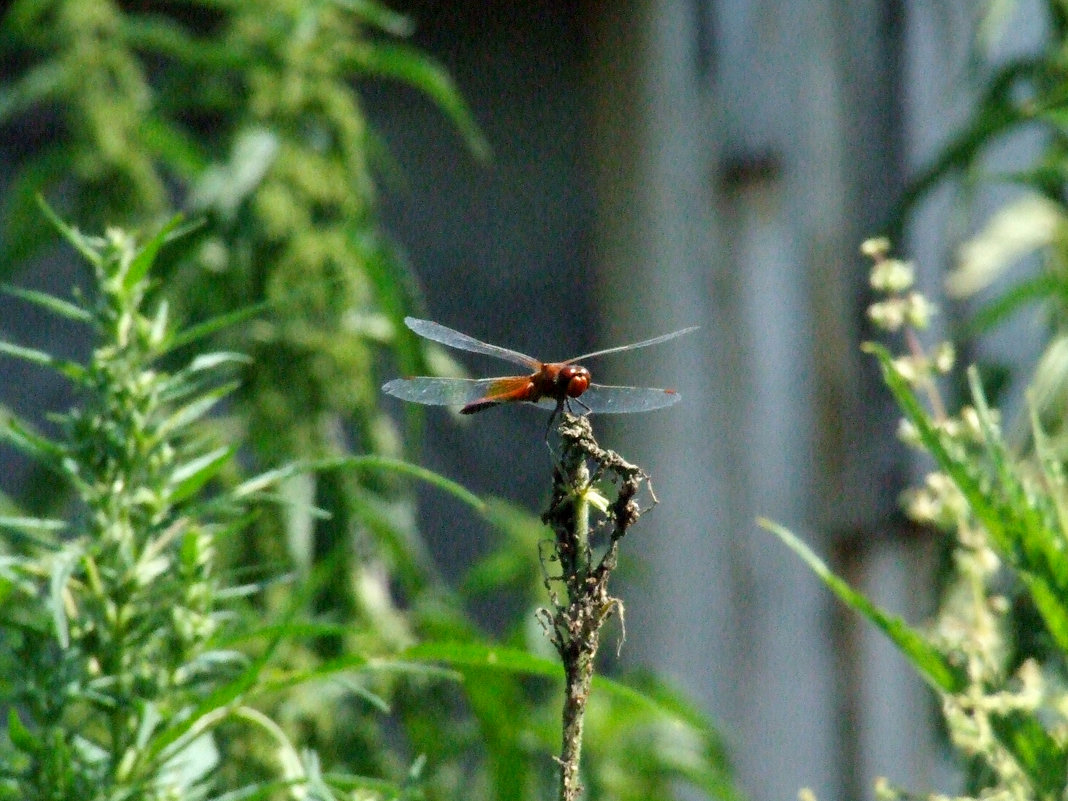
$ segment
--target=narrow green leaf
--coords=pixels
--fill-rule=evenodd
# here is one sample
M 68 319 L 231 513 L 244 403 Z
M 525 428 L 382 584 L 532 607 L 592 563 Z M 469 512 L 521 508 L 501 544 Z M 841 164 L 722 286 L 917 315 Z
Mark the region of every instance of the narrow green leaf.
M 324 777 L 329 786 L 346 795 L 345 797 L 362 798 L 366 797 L 371 798 L 401 799 L 411 792 L 409 787 L 403 787 L 395 782 L 379 778 L 347 773 L 327 772 Z M 245 799 L 221 797 L 212 801 L 245 801 Z
M 363 22 L 391 35 L 403 37 L 410 36 L 414 30 L 414 26 L 410 18 L 391 9 L 384 5 L 373 0 L 333 0 L 334 4 L 339 7 L 351 11 L 360 18 Z
M 219 473 L 222 468 L 231 458 L 236 449 L 230 447 L 221 447 L 203 455 L 175 469 L 171 477 L 172 496 L 171 501 L 176 503 L 188 498 L 202 488 L 208 481 Z
M 520 649 L 479 642 L 451 642 L 429 641 L 408 648 L 398 654 L 398 658 L 411 662 L 442 663 L 455 668 L 469 667 L 494 669 L 517 675 L 537 676 L 558 680 L 563 678 L 563 667 L 557 662 L 533 655 Z
M 144 279 L 163 245 L 172 240 L 183 219 L 181 215 L 176 215 L 153 236 L 139 248 L 137 253 L 130 263 L 123 279 L 123 285 L 129 289 Z
M 207 168 L 208 161 L 195 139 L 177 127 L 169 120 L 160 115 L 151 114 L 145 116 L 139 123 L 138 129 L 141 140 L 150 151 L 155 154 L 176 173 L 191 183 Z
M 273 757 L 280 769 L 280 778 L 291 787 L 312 788 L 313 784 L 300 754 L 285 730 L 268 715 L 245 705 L 239 705 L 232 710 L 234 718 L 251 724 L 267 735 L 273 743 L 272 749 Z M 324 798 L 323 794 L 312 792 L 306 794 L 310 799 Z M 175 758 L 184 757 L 186 748 L 175 753 Z M 309 762 L 316 758 L 309 755 Z
M 1033 116 L 1035 120 L 1046 123 L 1055 127 L 1062 133 L 1068 132 L 1068 107 L 1062 105 L 1060 106 L 1042 109 L 1036 112 Z
M 865 348 L 879 359 L 885 380 L 903 412 L 916 429 L 924 446 L 965 497 L 973 514 L 986 530 L 997 553 L 1017 570 L 1028 585 L 1050 633 L 1064 647 L 1068 647 L 1068 611 L 1060 600 L 1068 587 L 1068 559 L 1060 547 L 1060 533 L 1054 530 L 1056 514 L 1052 508 L 1048 514 L 1051 524 L 1047 525 L 1046 515 L 1034 506 L 1021 483 L 1010 468 L 1003 444 L 997 436 L 975 370 L 970 371 L 969 378 L 974 401 L 984 429 L 987 451 L 997 482 L 993 487 L 968 461 L 954 458 L 944 445 L 940 434 L 934 427 L 909 385 L 893 366 L 892 357 L 884 347 L 868 343 Z M 1004 493 L 1006 500 L 999 499 L 996 493 Z
M 910 182 L 902 198 L 892 213 L 890 236 L 893 241 L 899 241 L 907 216 L 935 187 L 948 178 L 966 170 L 973 165 L 984 149 L 1016 126 L 1030 122 L 1029 115 L 1021 114 L 1018 109 L 998 98 L 990 98 L 979 104 L 970 121 L 947 144 L 935 157 L 931 163 L 922 169 Z
M 48 219 L 40 213 L 38 199 L 40 194 L 48 190 L 68 174 L 70 154 L 66 142 L 43 147 L 16 165 L 10 165 L 14 171 L 5 188 L 3 229 L 0 238 L 0 276 L 9 277 L 16 273 L 19 267 L 51 245 L 54 231 Z
M 209 70 L 216 73 L 247 68 L 249 59 L 245 40 L 236 37 L 214 40 L 204 37 L 192 37 L 188 30 L 163 15 L 123 14 L 120 18 L 123 41 L 144 51 L 173 58 L 189 69 Z M 209 7 L 213 5 L 225 7 L 227 4 L 201 2 L 202 6 Z
M 997 430 L 982 389 L 977 370 L 972 366 L 968 371 L 968 382 L 986 443 L 986 449 L 998 479 L 998 488 L 1005 497 L 1003 518 L 1009 519 L 1011 534 L 1022 557 L 1016 560 L 1023 578 L 1030 586 L 1037 606 L 1051 633 L 1062 647 L 1068 650 L 1068 611 L 1062 599 L 1068 596 L 1068 560 L 1063 549 L 1063 536 L 1054 504 L 1044 495 L 1035 495 L 1023 484 Z
M 255 689 L 257 695 L 270 694 L 290 688 L 296 685 L 328 678 L 336 678 L 340 675 L 361 673 L 365 674 L 376 673 L 403 674 L 426 678 L 436 678 L 448 681 L 458 681 L 461 677 L 456 671 L 446 669 L 437 664 L 400 658 L 382 657 L 371 659 L 359 654 L 348 654 L 321 663 L 310 668 L 276 674 L 268 681 L 261 682 Z M 367 692 L 365 687 L 360 694 Z M 388 708 L 388 704 L 382 703 Z
M 262 492 L 268 488 L 276 486 L 281 482 L 290 477 L 308 472 L 309 467 L 303 463 L 290 463 L 261 473 L 248 479 L 233 489 L 232 494 L 235 499 L 247 498 Z
M 395 334 L 389 342 L 396 363 L 402 374 L 413 375 L 421 374 L 424 363 L 423 351 L 417 337 L 411 336 L 402 319 L 418 309 L 419 290 L 417 281 L 401 254 L 380 238 L 371 237 L 354 225 L 347 230 L 349 245 L 363 256 L 361 260 L 374 288 L 376 305 L 391 322 Z M 405 404 L 405 431 L 408 442 L 420 442 L 424 417 L 423 410 L 416 404 Z
M 344 676 L 337 677 L 337 682 L 357 698 L 363 701 L 376 710 L 381 714 L 386 715 L 392 713 L 392 708 L 387 700 L 379 694 L 374 692 L 368 687 Z
M 260 315 L 275 304 L 269 302 L 262 302 L 226 313 L 190 327 L 173 335 L 165 347 L 167 352 L 173 351 L 191 343 L 205 338 L 219 331 Z
M 217 377 L 212 373 L 225 365 L 238 366 L 248 364 L 251 360 L 242 354 L 218 352 L 198 356 L 180 371 L 164 379 L 160 397 L 167 403 L 174 404 L 190 398 L 195 398 L 201 393 L 212 390 Z
M 8 420 L 6 428 L 0 428 L 0 438 L 7 441 L 43 467 L 60 474 L 64 473 L 62 465 L 67 452 L 63 447 L 52 441 L 31 431 L 14 418 Z
M 261 640 L 271 641 L 281 638 L 291 642 L 346 635 L 351 633 L 351 625 L 347 624 L 302 620 L 293 620 L 279 623 L 270 622 L 260 625 L 239 627 L 219 637 L 215 642 L 220 646 L 231 648 L 244 644 L 255 643 Z
M 76 363 L 56 358 L 50 354 L 40 350 L 17 345 L 6 341 L 0 341 L 0 353 L 32 363 L 52 369 L 73 381 L 78 382 L 84 378 L 85 368 Z
M 1064 280 L 1058 276 L 1048 273 L 1044 273 L 1032 279 L 1020 281 L 999 294 L 991 301 L 982 306 L 968 318 L 962 333 L 967 336 L 973 336 L 987 332 L 1008 319 L 1016 312 L 1028 304 L 1050 299 L 1064 294 L 1065 290 Z
M 65 318 L 81 322 L 92 322 L 92 314 L 87 310 L 73 303 L 47 293 L 1 284 L 0 289 L 4 293 L 35 304 L 51 311 Z
M 56 555 L 52 563 L 49 583 L 50 587 L 49 604 L 57 638 L 61 647 L 65 649 L 69 647 L 69 628 L 64 595 L 69 581 L 76 565 L 83 555 L 73 547 L 69 547 Z
M 1035 785 L 1037 798 L 1061 798 L 1068 775 L 1068 763 L 1065 759 L 1064 749 L 1043 727 L 1035 715 L 1016 712 L 1004 716 L 991 715 L 992 727 L 997 737 L 1014 756 L 1017 763 Z
M 865 617 L 884 633 L 912 663 L 923 678 L 936 689 L 946 692 L 957 692 L 964 688 L 966 681 L 964 674 L 947 660 L 945 656 L 920 633 L 906 624 L 903 620 L 884 611 L 832 572 L 827 566 L 807 545 L 785 528 L 771 521 L 761 519 L 760 525 L 775 534 L 800 557 L 838 598 Z
M 240 384 L 236 381 L 224 384 L 212 390 L 202 393 L 193 402 L 181 407 L 160 424 L 157 435 L 161 437 L 170 436 L 181 429 L 202 418 L 222 400 L 238 388 Z
M 4 532 L 2 539 L 12 544 L 17 543 L 34 547 L 46 552 L 58 550 L 60 541 L 55 533 L 66 529 L 68 525 L 66 521 L 27 517 L 0 516 L 0 532 Z M 46 534 L 50 536 L 41 536 Z
M 96 267 L 100 266 L 102 262 L 102 255 L 93 244 L 90 238 L 66 223 L 55 213 L 42 196 L 38 194 L 37 202 L 47 218 L 60 233 L 88 262 Z
M 154 778 L 158 786 L 168 787 L 173 798 L 204 798 L 198 789 L 202 789 L 209 775 L 218 769 L 220 761 L 220 754 L 214 738 L 209 732 L 193 739 L 177 754 L 158 771 Z M 152 730 L 148 728 L 149 721 L 147 716 L 141 720 L 145 728 L 145 736 Z M 144 741 L 136 743 L 138 748 L 143 747 Z M 152 721 L 151 728 L 155 728 L 156 721 Z
M 251 363 L 252 359 L 243 353 L 218 351 L 210 353 L 198 354 L 184 371 L 190 373 L 214 370 L 220 366 L 229 364 L 246 365 Z
M 418 281 L 401 253 L 380 237 L 371 235 L 362 227 L 354 223 L 346 227 L 346 236 L 350 248 L 359 254 L 360 260 L 373 284 L 375 296 L 375 305 L 402 335 L 394 338 L 393 347 L 400 345 L 409 347 L 409 358 L 400 360 L 405 367 L 415 364 L 421 351 L 415 344 L 418 339 L 409 336 L 402 319 L 417 309 L 419 294 Z
M 387 42 L 378 42 L 359 50 L 359 63 L 352 65 L 374 75 L 400 80 L 428 95 L 450 119 L 461 133 L 474 156 L 482 161 L 490 159 L 491 150 L 473 115 L 447 70 L 423 51 L 406 45 Z
M 382 456 L 365 455 L 317 460 L 304 463 L 306 469 L 318 470 L 348 468 L 363 470 L 383 470 L 408 475 L 445 491 L 467 505 L 480 512 L 484 511 L 485 505 L 481 499 L 461 485 L 423 467 L 398 459 Z
M 54 532 L 65 530 L 69 524 L 63 520 L 23 517 L 0 516 L 0 528 L 31 532 L 38 531 Z
M 236 790 L 208 796 L 205 801 L 271 801 L 278 798 L 293 797 L 293 783 L 283 779 L 275 779 L 271 780 L 263 780 L 250 784 L 245 785 Z M 310 794 L 304 796 L 312 801 L 320 801 L 317 797 Z M 393 796 L 385 796 L 389 798 L 401 798 L 399 792 Z
M 13 703 L 9 708 L 7 732 L 12 744 L 25 753 L 37 755 L 42 750 L 40 742 L 30 729 L 24 725 Z
M 539 677 L 556 681 L 563 680 L 563 668 L 558 662 L 536 656 L 522 650 L 488 643 L 428 641 L 404 650 L 396 656 L 404 661 L 440 663 L 459 670 L 471 668 L 504 672 L 511 675 Z M 643 692 L 625 684 L 597 674 L 592 683 L 596 691 L 610 697 L 613 701 L 626 704 L 669 720 L 675 720 L 700 729 L 706 726 L 689 711 L 679 709 L 677 704 Z
M 954 459 L 944 446 L 940 433 L 933 426 L 926 412 L 908 384 L 893 365 L 893 358 L 887 349 L 874 343 L 866 343 L 862 348 L 877 357 L 882 369 L 884 380 L 905 416 L 916 428 L 923 446 L 943 471 L 947 473 L 965 497 L 974 515 L 985 528 L 993 543 L 1004 556 L 1009 557 L 1013 552 L 1011 537 L 1007 533 L 1006 521 L 1002 517 L 1001 512 L 988 496 L 979 478 L 973 474 L 972 467 L 967 463 Z
M 1066 604 L 1065 596 L 1054 589 L 1045 581 L 1027 572 L 1021 571 L 1021 577 L 1026 585 L 1037 610 L 1045 623 L 1048 631 L 1062 652 L 1068 653 L 1068 608 Z
M 6 122 L 53 95 L 67 80 L 67 67 L 58 60 L 48 60 L 29 67 L 15 80 L 0 87 L 0 121 Z
M 396 458 L 373 455 L 358 455 L 294 462 L 266 472 L 245 481 L 234 490 L 234 497 L 249 497 L 291 476 L 304 472 L 341 469 L 378 470 L 395 472 L 415 478 L 445 491 L 480 513 L 485 509 L 485 502 L 461 485 L 430 470 Z

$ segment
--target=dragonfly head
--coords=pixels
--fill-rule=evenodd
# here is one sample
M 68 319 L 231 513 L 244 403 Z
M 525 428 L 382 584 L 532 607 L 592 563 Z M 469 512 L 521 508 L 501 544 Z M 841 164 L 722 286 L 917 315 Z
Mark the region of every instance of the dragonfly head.
M 556 380 L 557 386 L 561 393 L 568 398 L 577 398 L 590 387 L 591 377 L 589 370 L 583 366 L 569 364 L 564 366 L 559 373 Z

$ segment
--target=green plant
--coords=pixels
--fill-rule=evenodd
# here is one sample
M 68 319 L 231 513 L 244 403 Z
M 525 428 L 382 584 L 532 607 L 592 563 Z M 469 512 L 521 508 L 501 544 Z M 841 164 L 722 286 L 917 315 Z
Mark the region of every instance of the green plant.
M 58 433 L 50 438 L 11 418 L 2 435 L 72 489 L 77 504 L 68 520 L 5 516 L 0 522 L 8 534 L 0 561 L 0 594 L 3 598 L 0 699 L 8 722 L 0 746 L 0 796 L 13 799 L 209 798 L 219 763 L 226 758 L 215 734 L 225 722 L 239 721 L 273 740 L 281 766 L 257 782 L 239 784 L 262 795 L 271 787 L 321 785 L 312 756 L 299 754 L 274 723 L 248 705 L 248 698 L 264 685 L 263 670 L 281 636 L 258 632 L 265 646 L 253 657 L 233 648 L 235 602 L 243 592 L 218 571 L 217 544 L 247 529 L 247 504 L 270 483 L 267 476 L 233 488 L 209 491 L 234 449 L 212 443 L 197 425 L 236 385 L 225 377 L 245 357 L 221 352 L 198 354 L 172 373 L 160 363 L 191 339 L 172 326 L 165 301 L 148 310 L 149 272 L 157 252 L 174 231 L 170 225 L 142 246 L 115 228 L 99 239 L 59 225 L 93 269 L 93 294 L 73 302 L 35 292 L 11 290 L 17 296 L 85 326 L 96 340 L 90 359 L 83 365 L 9 342 L 0 342 L 0 353 L 53 369 L 75 387 L 80 405 L 53 419 Z
M 889 228 L 893 239 L 901 237 L 908 218 L 938 186 L 953 190 L 956 201 L 953 237 L 963 241 L 946 280 L 948 297 L 966 302 L 950 319 L 955 339 L 967 348 L 969 339 L 992 331 L 1025 308 L 1038 308 L 1049 328 L 1048 346 L 1031 381 L 1036 385 L 1035 410 L 1060 439 L 1060 402 L 1068 376 L 1062 351 L 1068 322 L 1068 213 L 1065 202 L 1068 183 L 1068 64 L 1063 56 L 1068 35 L 1068 11 L 1060 0 L 1049 0 L 1035 9 L 1016 2 L 987 2 L 977 7 L 974 46 L 960 91 L 976 96 L 971 114 L 923 169 L 911 179 Z M 1006 59 L 993 56 L 999 38 L 1015 25 L 1020 14 L 1041 14 L 1044 38 L 1032 51 Z M 995 391 L 1009 378 L 1031 377 L 1032 364 L 986 364 L 983 373 L 989 390 Z M 985 190 L 998 185 L 997 207 L 983 220 L 975 219 L 976 199 L 990 200 Z M 1005 167 L 996 150 L 1007 146 L 1033 155 L 1028 161 Z
M 416 303 L 414 284 L 377 222 L 373 154 L 383 152 L 361 106 L 356 81 L 388 79 L 411 83 L 448 113 L 476 154 L 485 154 L 484 142 L 446 72 L 429 57 L 401 41 L 412 31 L 408 19 L 374 2 L 265 0 L 124 6 L 109 0 L 22 0 L 9 6 L 0 25 L 0 48 L 17 69 L 0 91 L 0 122 L 54 120 L 54 136 L 29 143 L 12 161 L 14 177 L 3 205 L 0 272 L 18 271 L 48 240 L 34 201 L 39 193 L 90 230 L 116 224 L 139 225 L 181 210 L 202 224 L 160 256 L 154 274 L 168 284 L 174 315 L 190 321 L 258 316 L 256 326 L 222 326 L 212 333 L 213 347 L 249 353 L 234 401 L 243 407 L 243 440 L 261 468 L 280 461 L 368 451 L 398 456 L 399 440 L 379 408 L 375 360 L 391 329 Z M 358 491 L 396 496 L 378 481 L 323 474 L 298 487 L 331 511 L 332 524 L 316 518 L 293 523 L 313 529 L 309 550 L 291 557 L 312 564 L 325 539 L 352 536 L 360 512 L 345 501 Z M 265 523 L 242 557 L 252 562 L 286 552 L 285 532 Z M 416 365 L 422 356 L 401 337 L 395 347 L 403 362 Z M 352 596 L 335 599 L 338 604 L 357 604 Z
M 21 0 L 6 7 L 0 29 L 0 45 L 15 74 L 0 90 L 0 121 L 53 121 L 54 135 L 28 144 L 11 163 L 15 176 L 4 201 L 1 270 L 14 273 L 49 242 L 34 200 L 40 192 L 91 230 L 108 224 L 149 222 L 182 207 L 199 224 L 157 256 L 152 276 L 163 285 L 173 318 L 189 321 L 205 347 L 251 356 L 232 366 L 237 383 L 214 427 L 220 440 L 242 450 L 242 461 L 224 463 L 215 480 L 233 489 L 253 473 L 293 460 L 342 459 L 355 453 L 397 457 L 401 441 L 379 406 L 375 359 L 390 336 L 389 318 L 399 319 L 415 303 L 411 281 L 377 223 L 371 162 L 381 150 L 362 110 L 356 82 L 377 77 L 413 83 L 448 113 L 480 153 L 484 146 L 459 95 L 436 62 L 401 41 L 412 29 L 407 19 L 374 2 L 201 2 L 124 5 L 106 0 Z M 429 605 L 444 593 L 410 523 L 413 501 L 403 482 L 376 470 L 335 467 L 283 476 L 277 491 L 287 500 L 284 514 L 253 514 L 247 534 L 218 542 L 222 563 L 248 576 L 289 569 L 317 581 L 318 590 L 306 597 L 310 612 L 338 625 L 332 633 L 286 645 L 285 659 L 303 665 L 334 657 L 358 642 L 362 650 L 400 648 L 414 640 L 405 604 Z M 326 750 L 366 754 L 364 766 L 373 771 L 395 768 L 362 715 L 351 728 L 323 713 L 319 695 L 292 693 L 280 715 L 293 730 L 313 731 Z M 37 468 L 18 506 L 54 515 L 68 502 L 47 471 Z M 270 620 L 290 610 L 290 586 L 273 582 L 255 601 Z M 396 349 L 410 362 L 422 358 L 401 340 Z
M 908 351 L 898 357 L 879 344 L 865 346 L 879 361 L 886 382 L 903 413 L 902 440 L 929 455 L 936 467 L 923 486 L 904 496 L 911 516 L 950 533 L 953 569 L 936 618 L 927 630 L 916 629 L 875 606 L 834 574 L 807 546 L 779 525 L 766 524 L 809 564 L 838 597 L 869 619 L 890 638 L 939 697 L 948 735 L 964 760 L 968 798 L 1058 799 L 1068 788 L 1068 695 L 1064 683 L 1068 661 L 1068 512 L 1064 463 L 1050 448 L 1037 416 L 1032 418 L 1035 456 L 1016 456 L 1005 443 L 997 413 L 988 405 L 976 369 L 968 370 L 971 403 L 952 416 L 946 412 L 935 379 L 952 368 L 952 349 L 944 344 L 931 349 L 922 346 L 916 329 L 924 327 L 932 307 L 911 288 L 912 266 L 887 256 L 887 242 L 874 240 L 865 245 L 865 252 L 875 260 L 871 285 L 884 296 L 872 308 L 872 318 L 887 330 L 903 331 Z M 883 784 L 883 792 L 896 798 L 908 795 Z

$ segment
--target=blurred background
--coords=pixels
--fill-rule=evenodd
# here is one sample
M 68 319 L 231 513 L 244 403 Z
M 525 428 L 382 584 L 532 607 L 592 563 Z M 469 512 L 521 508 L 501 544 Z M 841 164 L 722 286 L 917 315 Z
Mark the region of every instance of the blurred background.
M 620 593 L 627 609 L 621 668 L 649 667 L 686 689 L 722 730 L 740 785 L 755 801 L 792 798 L 805 786 L 825 800 L 870 797 L 873 778 L 889 774 L 904 786 L 952 790 L 953 768 L 942 756 L 929 696 L 893 650 L 839 607 L 795 557 L 755 522 L 762 515 L 794 528 L 854 584 L 909 621 L 921 621 L 934 605 L 935 545 L 899 513 L 898 494 L 923 471 L 892 439 L 897 417 L 861 342 L 873 335 L 866 322 L 868 264 L 857 251 L 862 239 L 890 232 L 895 252 L 916 260 L 924 288 L 952 319 L 959 310 L 942 295 L 942 276 L 960 242 L 1007 191 L 972 188 L 968 214 L 960 212 L 960 185 L 945 180 L 901 211 L 908 181 L 930 166 L 975 108 L 980 63 L 997 64 L 1043 47 L 1049 24 L 1039 3 L 801 2 L 428 2 L 391 3 L 415 23 L 411 41 L 446 67 L 490 147 L 483 161 L 422 91 L 392 82 L 360 82 L 366 112 L 383 145 L 377 193 L 382 222 L 411 272 L 411 311 L 488 341 L 554 360 L 699 324 L 700 332 L 669 344 L 591 364 L 596 381 L 677 387 L 683 402 L 667 411 L 595 420 L 603 443 L 650 471 L 660 505 L 627 537 Z M 544 413 L 532 408 L 504 408 L 463 419 L 440 408 L 427 411 L 420 462 L 481 494 L 500 496 L 538 512 L 548 495 L 551 464 L 543 439 Z M 495 530 L 448 499 L 429 491 L 419 493 L 421 527 L 434 560 L 448 581 L 494 547 Z M 20 411 L 62 406 L 61 390 L 4 365 L 3 402 Z M 19 155 L 53 133 L 46 113 L 4 127 L 0 179 L 12 184 Z M 983 345 L 1025 364 L 1041 347 L 1043 330 L 1026 318 Z M 80 347 L 75 334 L 40 330 L 25 308 L 5 300 L 0 326 L 21 341 L 68 337 L 72 353 Z M 1032 160 L 1042 141 L 1025 133 L 1002 142 L 983 165 L 990 173 Z M 72 280 L 65 273 L 35 268 L 7 279 L 62 291 Z M 16 494 L 25 480 L 20 462 L 3 469 L 5 491 Z M 457 353 L 472 374 L 490 374 L 502 365 Z M 9 77 L 25 66 L 25 54 L 6 60 Z M 380 399 L 392 416 L 408 413 L 391 399 Z M 493 608 L 483 608 L 484 625 L 496 625 Z M 382 380 L 401 368 L 386 364 Z

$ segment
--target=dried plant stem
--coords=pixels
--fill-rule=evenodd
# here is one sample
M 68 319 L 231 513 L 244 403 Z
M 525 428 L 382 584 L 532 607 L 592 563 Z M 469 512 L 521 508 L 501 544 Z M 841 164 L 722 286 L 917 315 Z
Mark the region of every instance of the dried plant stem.
M 539 618 L 562 659 L 566 680 L 562 719 L 561 771 L 559 801 L 577 801 L 582 790 L 579 774 L 584 717 L 593 677 L 601 627 L 617 610 L 622 618 L 623 602 L 608 593 L 607 582 L 617 563 L 619 541 L 643 511 L 634 499 L 648 475 L 613 452 L 601 448 L 594 438 L 588 418 L 565 414 L 559 427 L 562 450 L 554 469 L 552 499 L 543 519 L 554 531 L 551 555 L 543 561 L 543 574 L 553 608 L 540 610 Z M 596 554 L 591 542 L 602 532 L 607 532 L 607 543 Z M 607 486 L 614 487 L 615 499 L 607 498 L 599 491 Z M 553 562 L 560 566 L 557 575 L 548 569 Z

